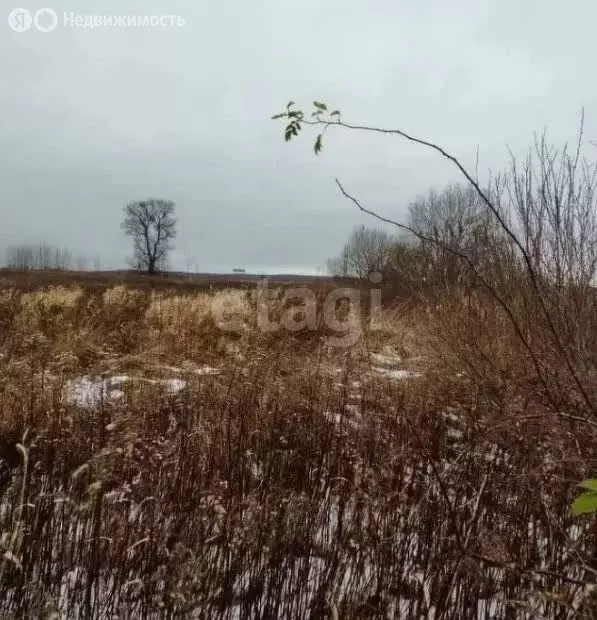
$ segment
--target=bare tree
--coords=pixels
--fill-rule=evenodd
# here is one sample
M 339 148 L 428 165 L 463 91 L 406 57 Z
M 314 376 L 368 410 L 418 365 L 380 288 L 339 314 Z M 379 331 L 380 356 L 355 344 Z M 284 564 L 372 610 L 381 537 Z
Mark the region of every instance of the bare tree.
M 410 226 L 419 233 L 439 241 L 443 244 L 456 249 L 462 249 L 472 229 L 484 215 L 483 206 L 473 187 L 460 185 L 450 185 L 440 192 L 432 190 L 426 195 L 418 198 L 409 206 Z
M 76 259 L 76 262 L 77 270 L 82 271 L 84 271 L 88 269 L 88 261 L 86 256 L 82 254 L 79 254 Z
M 9 247 L 6 252 L 6 263 L 9 268 L 25 270 L 35 269 L 35 263 L 34 250 L 32 246 L 16 246 L 14 247 Z
M 164 268 L 167 260 L 168 252 L 172 249 L 176 231 L 176 220 L 174 216 L 175 205 L 173 201 L 158 199 L 148 199 L 143 201 L 131 202 L 125 206 L 122 227 L 126 234 L 132 238 L 133 244 L 135 266 L 151 275 Z
M 413 201 L 409 206 L 409 224 L 420 241 L 421 257 L 436 276 L 440 276 L 445 283 L 456 282 L 467 269 L 459 257 L 458 253 L 464 253 L 475 262 L 483 260 L 490 246 L 496 242 L 496 234 L 499 230 L 475 189 L 469 185 L 456 184 L 448 186 L 440 192 L 433 190 Z
M 73 263 L 72 255 L 68 249 L 51 246 L 45 242 L 40 244 L 15 246 L 7 249 L 6 256 L 6 262 L 8 267 L 22 270 L 65 270 L 71 268 Z
M 326 270 L 328 274 L 334 277 L 349 277 L 349 253 L 348 243 L 345 243 L 341 254 L 337 257 L 331 258 L 326 261 Z
M 328 261 L 327 267 L 331 274 L 337 276 L 355 276 L 362 279 L 373 273 L 384 273 L 393 243 L 392 237 L 386 232 L 361 225 L 353 230 L 339 257 Z

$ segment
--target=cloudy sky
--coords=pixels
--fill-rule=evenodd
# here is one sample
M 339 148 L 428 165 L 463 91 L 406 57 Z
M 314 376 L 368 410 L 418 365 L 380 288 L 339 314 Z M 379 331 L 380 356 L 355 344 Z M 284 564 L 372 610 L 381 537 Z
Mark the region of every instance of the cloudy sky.
M 122 208 L 127 201 L 153 196 L 175 200 L 180 226 L 172 267 L 205 269 L 258 266 L 272 270 L 312 271 L 338 251 L 353 225 L 368 221 L 340 196 L 332 180 L 337 176 L 370 207 L 399 219 L 404 216 L 409 201 L 422 192 L 459 179 L 453 168 L 426 150 L 389 137 L 332 131 L 319 158 L 312 151 L 313 134 L 284 145 L 280 124 L 269 119 L 291 99 L 308 108 L 315 97 L 343 110 L 344 121 L 400 128 L 441 143 L 473 168 L 478 146 L 481 172 L 504 166 L 507 146 L 522 154 L 536 132 L 548 127 L 554 141 L 574 138 L 582 106 L 586 107 L 586 140 L 597 140 L 597 82 L 594 78 L 596 6 L 594 0 L 452 0 L 327 0 L 179 1 L 49 0 L 43 4 L 22 4 L 32 12 L 48 6 L 60 16 L 53 32 L 13 32 L 8 25 L 9 5 L 0 24 L 0 115 L 0 252 L 9 245 L 42 241 L 67 246 L 74 252 L 100 257 L 103 268 L 125 266 L 130 246 L 119 227 Z M 82 29 L 63 25 L 63 13 L 81 15 L 181 15 L 184 27 Z

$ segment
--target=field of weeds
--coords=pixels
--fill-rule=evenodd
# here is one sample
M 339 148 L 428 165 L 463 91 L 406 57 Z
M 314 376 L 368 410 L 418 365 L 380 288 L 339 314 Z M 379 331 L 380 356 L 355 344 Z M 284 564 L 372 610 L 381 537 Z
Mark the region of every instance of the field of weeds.
M 560 393 L 566 417 L 558 414 L 530 371 L 528 358 L 496 304 L 456 293 L 426 307 L 413 304 L 385 308 L 378 330 L 366 329 L 352 347 L 330 347 L 324 326 L 304 333 L 284 330 L 263 334 L 255 324 L 255 299 L 251 286 L 197 291 L 157 290 L 108 282 L 89 287 L 82 281 L 38 286 L 30 290 L 11 284 L 0 289 L 0 495 L 0 613 L 7 618 L 463 618 L 593 618 L 592 586 L 597 568 L 597 533 L 592 520 L 571 519 L 569 509 L 575 484 L 595 470 L 594 429 L 581 414 L 583 404 L 566 374 L 545 373 L 553 394 Z M 270 300 L 272 315 L 284 311 L 284 292 L 281 288 Z M 537 354 L 546 369 L 552 354 L 548 339 Z M 227 331 L 218 321 L 233 316 L 237 329 Z

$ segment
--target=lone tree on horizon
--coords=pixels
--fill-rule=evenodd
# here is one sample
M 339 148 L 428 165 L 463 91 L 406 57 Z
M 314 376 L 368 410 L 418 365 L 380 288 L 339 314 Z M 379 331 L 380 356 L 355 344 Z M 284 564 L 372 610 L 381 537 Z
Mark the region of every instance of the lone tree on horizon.
M 173 240 L 176 235 L 176 220 L 174 216 L 175 202 L 161 199 L 149 199 L 141 201 L 131 202 L 124 207 L 124 217 L 121 228 L 133 239 L 134 260 L 137 267 L 146 271 L 149 275 L 153 275 L 166 266 L 168 252 L 173 248 Z

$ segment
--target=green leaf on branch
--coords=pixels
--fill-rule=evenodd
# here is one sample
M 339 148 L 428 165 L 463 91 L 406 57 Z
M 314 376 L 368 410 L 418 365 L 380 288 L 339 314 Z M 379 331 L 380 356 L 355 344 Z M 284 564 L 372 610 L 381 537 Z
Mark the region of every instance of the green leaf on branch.
M 592 514 L 597 512 L 597 491 L 589 491 L 578 496 L 574 501 L 571 507 L 572 516 L 579 516 L 585 514 Z
M 340 111 L 338 110 L 333 110 L 335 111 L 331 112 L 330 116 L 338 116 L 339 118 L 340 114 Z
M 322 136 L 321 134 L 317 136 L 314 146 L 314 151 L 317 156 L 322 149 Z
M 294 120 L 285 128 L 285 140 L 287 141 L 291 140 L 293 136 L 297 136 L 301 128 L 300 122 Z
M 277 120 L 279 119 L 287 116 L 287 114 L 283 113 L 279 113 L 281 114 L 277 114 L 271 117 L 272 120 Z
M 286 107 L 287 107 L 288 110 L 291 106 L 295 105 L 295 102 L 294 101 L 289 101 Z
M 590 491 L 596 491 L 597 493 L 597 479 L 587 479 L 578 484 L 578 487 L 589 490 Z
M 313 105 L 317 108 L 322 111 L 327 111 L 327 106 L 325 103 L 317 101 L 313 101 Z

